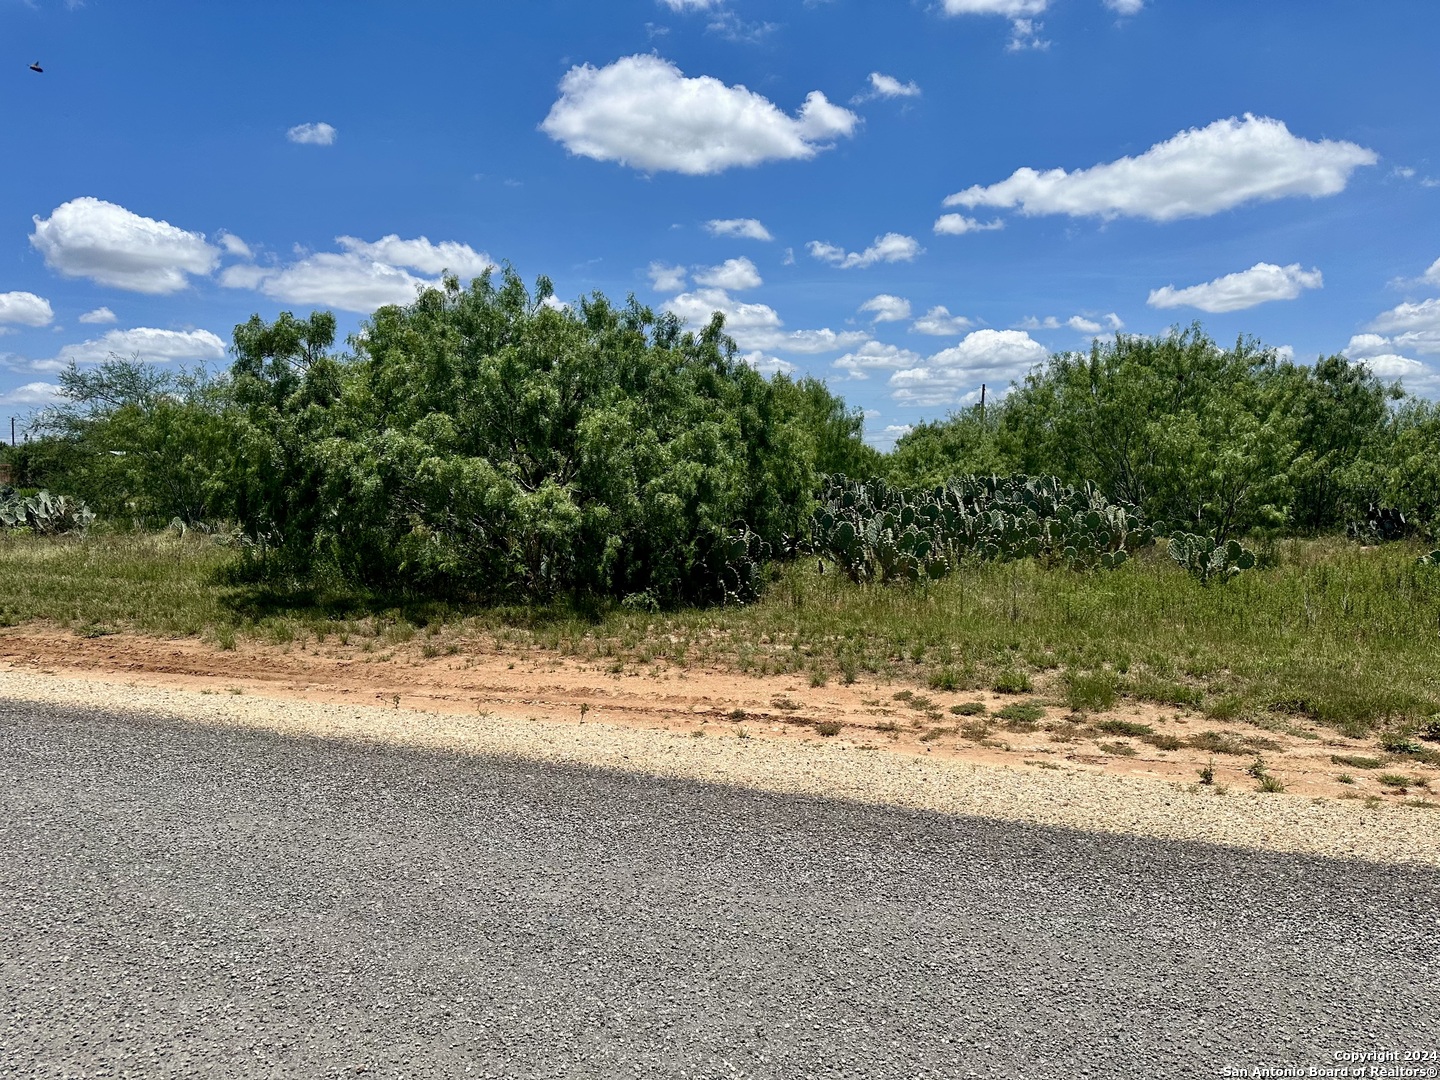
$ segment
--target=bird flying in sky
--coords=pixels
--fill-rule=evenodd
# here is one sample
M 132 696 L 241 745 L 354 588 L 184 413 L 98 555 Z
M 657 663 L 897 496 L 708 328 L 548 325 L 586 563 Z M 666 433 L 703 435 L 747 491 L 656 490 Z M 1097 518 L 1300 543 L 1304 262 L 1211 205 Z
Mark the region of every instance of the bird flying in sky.
M 38 60 L 29 66 L 29 69 L 37 73 L 43 73 L 43 69 Z

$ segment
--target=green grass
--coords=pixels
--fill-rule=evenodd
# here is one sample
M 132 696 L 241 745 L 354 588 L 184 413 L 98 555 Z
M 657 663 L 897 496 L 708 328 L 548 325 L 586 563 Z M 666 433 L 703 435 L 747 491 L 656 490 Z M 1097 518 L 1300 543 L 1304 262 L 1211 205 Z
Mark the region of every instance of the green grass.
M 1400 543 L 1365 550 L 1338 539 L 1281 543 L 1277 568 L 1246 573 L 1226 584 L 1203 587 L 1154 550 L 1112 572 L 1078 573 L 1028 562 L 973 566 L 925 587 L 860 587 L 805 562 L 785 567 L 760 601 L 748 606 L 651 613 L 605 604 L 479 607 L 420 597 L 372 594 L 356 588 L 249 582 L 227 571 L 236 555 L 199 535 L 104 533 L 98 529 L 85 539 L 0 535 L 0 626 L 47 619 L 76 631 L 131 630 L 162 636 L 201 636 L 225 646 L 237 638 L 308 644 L 330 635 L 384 652 L 415 637 L 486 635 L 504 652 L 539 647 L 626 668 L 645 661 L 684 665 L 723 664 L 758 673 L 878 679 L 944 693 L 986 686 L 1007 694 L 1036 690 L 1083 711 L 1104 713 L 1123 699 L 1205 709 L 1217 721 L 1299 716 L 1355 736 L 1398 731 L 1397 746 L 1440 716 L 1440 667 L 1434 659 L 1440 621 L 1440 570 L 1416 566 L 1417 548 Z

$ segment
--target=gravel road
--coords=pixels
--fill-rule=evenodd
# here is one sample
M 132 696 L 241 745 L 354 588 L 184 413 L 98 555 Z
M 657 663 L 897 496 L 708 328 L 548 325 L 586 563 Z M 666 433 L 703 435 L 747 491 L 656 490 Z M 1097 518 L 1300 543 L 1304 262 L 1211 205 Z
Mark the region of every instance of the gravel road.
M 1438 1050 L 1440 871 L 1055 828 L 770 793 L 616 771 L 183 723 L 167 718 L 0 699 L 0 1074 L 9 1077 L 907 1077 L 1225 1076 L 1259 1067 L 1348 1065 L 1334 1055 Z

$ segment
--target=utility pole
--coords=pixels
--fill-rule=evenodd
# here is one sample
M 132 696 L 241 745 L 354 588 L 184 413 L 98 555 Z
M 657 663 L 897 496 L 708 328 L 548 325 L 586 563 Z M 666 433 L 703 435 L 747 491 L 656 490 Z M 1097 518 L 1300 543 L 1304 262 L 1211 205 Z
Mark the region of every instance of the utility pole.
M 15 427 L 16 417 L 10 417 L 11 437 L 11 441 L 12 449 L 16 444 L 16 440 Z
M 980 402 L 980 420 L 983 429 L 985 422 L 986 384 L 982 383 Z

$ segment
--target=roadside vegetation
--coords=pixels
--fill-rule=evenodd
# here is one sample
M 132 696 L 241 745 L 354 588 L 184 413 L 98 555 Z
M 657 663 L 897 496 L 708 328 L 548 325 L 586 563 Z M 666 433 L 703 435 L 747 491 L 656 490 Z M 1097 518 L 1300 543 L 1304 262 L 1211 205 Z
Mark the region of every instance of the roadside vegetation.
M 345 352 L 335 350 L 333 318 L 323 313 L 237 326 L 230 371 L 173 374 L 134 359 L 63 372 L 64 403 L 37 417 L 29 443 L 6 454 L 15 485 L 0 538 L 0 624 L 48 620 L 92 637 L 121 629 L 215 641 L 391 643 L 419 639 L 437 654 L 482 639 L 489 647 L 553 649 L 610 665 L 711 665 L 845 682 L 872 677 L 945 693 L 985 689 L 1093 715 L 1136 701 L 1280 731 L 1297 718 L 1426 750 L 1440 734 L 1440 564 L 1440 413 L 1338 356 L 1299 366 L 1250 341 L 1225 350 L 1193 327 L 1156 340 L 1125 336 L 1049 360 L 999 403 L 919 426 L 883 456 L 861 442 L 862 418 L 818 380 L 760 376 L 737 356 L 718 319 L 698 335 L 632 302 L 622 309 L 599 297 L 556 306 L 543 278 L 532 293 L 509 272 L 424 293 L 413 306 L 381 308 Z M 99 517 L 86 531 L 35 524 L 69 519 L 33 493 L 41 488 L 82 501 Z M 1022 700 L 1004 723 L 1033 723 Z

